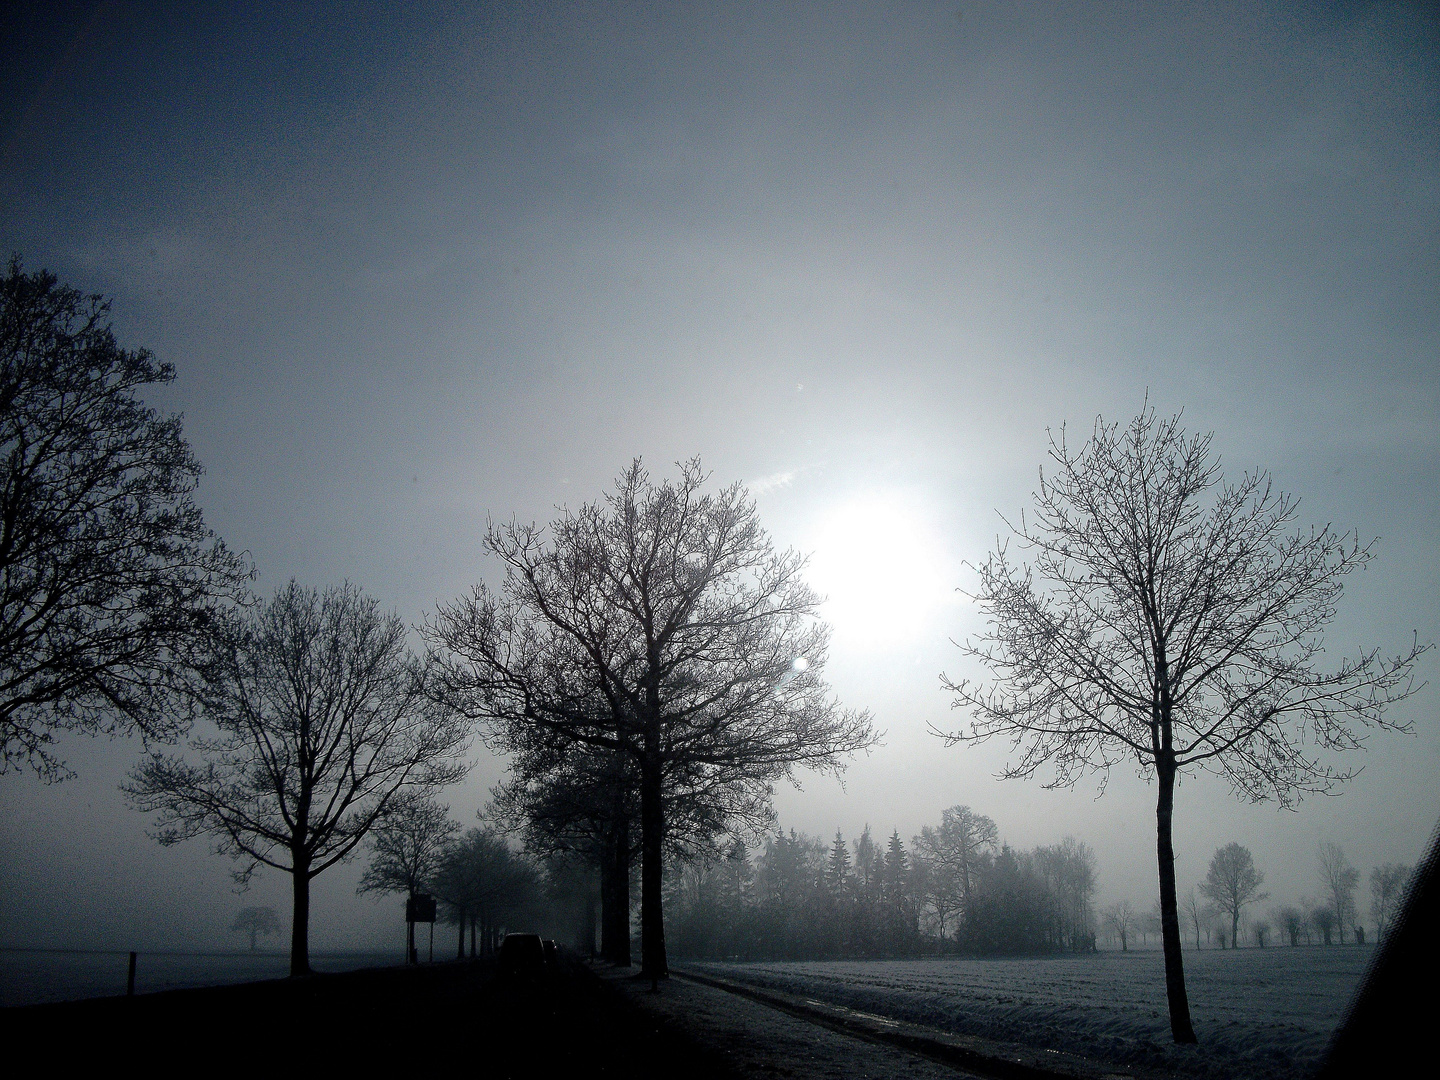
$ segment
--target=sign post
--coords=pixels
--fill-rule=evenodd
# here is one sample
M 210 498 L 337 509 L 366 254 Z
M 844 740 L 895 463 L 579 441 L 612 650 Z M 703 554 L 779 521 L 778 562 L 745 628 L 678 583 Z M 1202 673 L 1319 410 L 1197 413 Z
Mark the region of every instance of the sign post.
M 431 923 L 431 957 L 433 961 L 433 925 L 436 920 L 436 901 L 432 895 L 415 893 L 407 897 L 406 910 L 407 934 L 407 964 L 418 964 L 418 955 L 415 943 L 414 925 L 418 923 Z

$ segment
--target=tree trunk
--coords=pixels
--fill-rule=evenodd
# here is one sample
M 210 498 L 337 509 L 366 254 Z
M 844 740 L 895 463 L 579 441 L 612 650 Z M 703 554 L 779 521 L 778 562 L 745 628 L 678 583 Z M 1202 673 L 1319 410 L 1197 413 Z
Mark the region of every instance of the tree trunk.
M 642 919 L 642 977 L 654 980 L 668 977 L 663 920 L 662 890 L 664 817 L 661 787 L 661 772 L 657 750 L 647 745 L 647 753 L 641 769 L 642 885 L 641 915 Z M 652 740 L 647 732 L 647 744 Z
M 458 932 L 457 960 L 463 960 L 465 956 L 466 912 L 462 907 L 458 911 L 457 925 Z
M 602 861 L 602 956 L 611 963 L 627 967 L 632 964 L 630 932 L 630 845 L 629 822 L 623 815 L 616 819 L 603 842 Z
M 1159 791 L 1157 810 L 1157 852 L 1159 867 L 1160 899 L 1163 949 L 1165 962 L 1167 994 L 1173 1038 L 1176 1043 L 1193 1044 L 1197 1042 L 1191 1021 L 1184 977 L 1175 876 L 1172 827 L 1175 768 L 1167 749 L 1157 764 Z
M 293 899 L 292 914 L 292 934 L 290 968 L 290 976 L 303 976 L 311 973 L 308 961 L 308 922 L 310 899 L 309 891 L 310 879 L 308 859 L 296 858 L 292 864 Z
M 1232 950 L 1238 947 L 1238 908 L 1232 914 L 1232 930 L 1230 938 Z
M 596 934 L 596 901 L 593 894 L 587 894 L 584 905 L 580 930 L 576 944 L 578 949 L 583 955 L 593 958 L 595 954 Z

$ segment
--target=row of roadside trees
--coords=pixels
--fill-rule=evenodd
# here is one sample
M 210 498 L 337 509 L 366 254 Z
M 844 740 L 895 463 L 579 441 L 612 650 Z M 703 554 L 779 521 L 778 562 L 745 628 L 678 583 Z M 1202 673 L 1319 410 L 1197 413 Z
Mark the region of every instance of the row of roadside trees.
M 466 753 L 476 730 L 517 762 L 511 801 L 528 812 L 546 802 L 551 848 L 600 862 L 609 926 L 629 916 L 629 869 L 638 838 L 644 973 L 666 975 L 661 882 L 667 853 L 710 843 L 737 823 L 765 818 L 772 784 L 798 767 L 833 771 L 876 739 L 868 715 L 840 708 L 823 682 L 827 637 L 798 554 L 773 548 L 742 485 L 707 494 L 698 461 L 684 465 L 678 482 L 652 483 L 637 460 L 607 499 L 564 514 L 547 530 L 516 524 L 490 529 L 486 545 L 508 567 L 505 582 L 442 607 L 419 628 L 425 649 L 414 653 L 404 623 L 351 583 L 317 591 L 292 581 L 266 600 L 250 594 L 255 569 L 208 530 L 192 495 L 202 471 L 181 434 L 180 420 L 147 408 L 137 391 L 174 378 L 173 367 L 115 343 L 106 304 L 12 262 L 0 296 L 0 460 L 0 742 L 4 768 L 27 767 L 52 780 L 67 772 L 51 748 L 62 731 L 132 733 L 162 744 L 191 736 L 183 752 L 151 752 L 124 785 L 130 804 L 153 817 L 161 844 L 205 836 L 234 860 L 241 883 L 265 866 L 292 878 L 291 973 L 307 973 L 310 881 L 355 853 L 366 836 L 412 812 L 467 772 Z M 456 885 L 455 917 L 479 925 L 489 909 L 482 895 Z M 465 838 L 476 853 L 505 847 L 483 832 Z
M 423 653 L 409 651 L 405 626 L 352 586 L 310 591 L 293 583 L 262 603 L 248 593 L 254 570 L 207 530 L 192 496 L 200 471 L 174 418 L 147 409 L 135 391 L 175 377 L 170 366 L 115 344 L 103 303 L 13 263 L 4 283 L 0 335 L 0 744 L 4 765 L 64 776 L 53 742 L 60 731 L 135 733 L 163 742 L 194 734 L 187 753 L 151 755 L 132 775 L 129 798 L 157 817 L 162 843 L 204 834 L 237 859 L 241 878 L 264 865 L 294 878 L 293 972 L 307 971 L 308 881 L 353 854 L 363 838 L 410 802 L 458 779 L 473 731 L 517 763 L 505 803 L 549 848 L 599 865 L 606 926 L 620 927 L 638 848 L 644 974 L 665 976 L 664 866 L 677 855 L 712 853 L 729 833 L 767 819 L 771 786 L 800 768 L 834 771 L 876 739 L 868 714 L 842 709 L 823 682 L 827 636 L 799 554 L 773 548 L 742 485 L 708 493 L 698 461 L 682 466 L 678 480 L 653 483 L 637 461 L 603 500 L 563 513 L 546 529 L 516 524 L 490 528 L 485 544 L 507 569 L 504 581 L 441 607 L 420 626 Z M 1003 776 L 1047 775 L 1054 786 L 1131 763 L 1156 782 L 1156 851 L 1171 1030 L 1177 1042 L 1195 1041 L 1185 992 L 1173 847 L 1173 787 L 1186 770 L 1218 773 L 1244 798 L 1288 804 L 1348 779 L 1329 755 L 1361 747 L 1368 729 L 1410 730 L 1385 710 L 1413 692 L 1419 638 L 1393 657 L 1371 649 L 1324 669 L 1322 639 L 1346 578 L 1374 556 L 1356 534 L 1294 528 L 1298 504 L 1258 470 L 1226 483 L 1209 439 L 1147 409 L 1126 427 L 1101 421 L 1079 448 L 1054 438 L 1032 511 L 980 566 L 975 598 L 987 630 L 961 648 L 987 675 L 945 680 L 970 724 L 941 734 L 951 743 L 1006 738 L 1016 751 Z

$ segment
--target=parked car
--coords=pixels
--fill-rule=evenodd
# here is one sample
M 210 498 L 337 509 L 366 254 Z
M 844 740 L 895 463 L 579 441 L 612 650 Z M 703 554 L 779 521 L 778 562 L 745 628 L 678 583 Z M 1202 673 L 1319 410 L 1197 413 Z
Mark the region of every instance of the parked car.
M 546 952 L 541 938 L 536 934 L 512 933 L 506 935 L 501 944 L 499 952 L 499 967 L 502 977 L 514 979 L 531 979 L 543 976 L 546 966 Z

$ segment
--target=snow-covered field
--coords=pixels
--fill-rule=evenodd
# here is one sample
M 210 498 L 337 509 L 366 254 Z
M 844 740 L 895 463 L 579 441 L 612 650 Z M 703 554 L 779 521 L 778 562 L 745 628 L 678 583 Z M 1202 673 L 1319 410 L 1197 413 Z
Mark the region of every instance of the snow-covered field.
M 689 963 L 685 968 L 958 1033 L 1074 1052 L 1097 1060 L 1163 1069 L 1197 1077 L 1300 1078 L 1312 1071 L 1359 985 L 1373 952 L 1368 946 L 1186 951 L 1186 981 L 1199 1048 L 1177 1048 L 1170 1040 L 1162 955 L 1156 950 L 1041 958 L 789 963 Z

